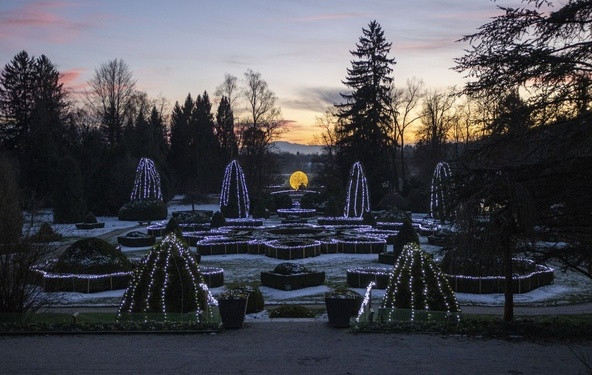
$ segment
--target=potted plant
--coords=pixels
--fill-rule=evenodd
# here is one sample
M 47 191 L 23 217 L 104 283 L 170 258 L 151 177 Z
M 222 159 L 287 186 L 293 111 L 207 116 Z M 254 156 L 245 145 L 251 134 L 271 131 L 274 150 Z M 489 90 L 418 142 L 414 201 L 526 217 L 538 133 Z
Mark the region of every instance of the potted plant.
M 225 328 L 242 328 L 244 322 L 249 294 L 248 292 L 242 289 L 231 289 L 221 293 L 218 297 L 218 305 L 222 322 Z
M 345 288 L 336 288 L 329 292 L 325 293 L 325 300 L 329 323 L 332 327 L 345 328 L 350 326 L 350 318 L 355 315 L 356 315 L 362 302 L 362 296 L 356 292 Z

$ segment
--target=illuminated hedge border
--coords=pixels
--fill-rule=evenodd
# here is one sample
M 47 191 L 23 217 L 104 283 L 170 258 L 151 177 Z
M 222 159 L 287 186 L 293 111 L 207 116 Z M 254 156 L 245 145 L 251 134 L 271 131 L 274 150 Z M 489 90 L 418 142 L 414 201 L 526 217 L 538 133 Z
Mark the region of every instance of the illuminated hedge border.
M 321 253 L 321 242 L 317 240 L 303 239 L 296 239 L 292 240 L 273 240 L 264 242 L 265 251 L 265 255 L 272 258 L 288 260 L 319 256 Z
M 505 285 L 505 280 L 504 276 L 490 276 L 480 277 L 457 275 L 453 275 L 445 274 L 452 288 L 455 292 L 466 293 L 481 294 L 504 293 Z M 547 266 L 536 264 L 536 271 L 523 275 L 513 275 L 513 293 L 521 294 L 529 292 L 540 287 L 554 283 L 554 270 Z M 528 260 L 520 260 L 522 261 L 533 262 Z
M 390 270 L 386 268 L 374 267 L 365 267 L 363 268 L 353 268 L 347 270 L 347 283 L 350 287 L 357 288 L 366 288 L 371 282 L 375 283 L 374 289 L 386 289 L 390 275 Z

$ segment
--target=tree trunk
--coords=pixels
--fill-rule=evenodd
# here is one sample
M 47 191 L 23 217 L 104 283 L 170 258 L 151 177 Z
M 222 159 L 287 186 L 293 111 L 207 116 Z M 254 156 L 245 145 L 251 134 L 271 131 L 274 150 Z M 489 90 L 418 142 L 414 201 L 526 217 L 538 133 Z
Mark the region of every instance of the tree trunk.
M 506 243 L 504 247 L 504 263 L 505 285 L 504 295 L 505 299 L 504 310 L 504 322 L 512 322 L 514 313 L 513 295 L 512 262 L 512 248 L 510 243 Z

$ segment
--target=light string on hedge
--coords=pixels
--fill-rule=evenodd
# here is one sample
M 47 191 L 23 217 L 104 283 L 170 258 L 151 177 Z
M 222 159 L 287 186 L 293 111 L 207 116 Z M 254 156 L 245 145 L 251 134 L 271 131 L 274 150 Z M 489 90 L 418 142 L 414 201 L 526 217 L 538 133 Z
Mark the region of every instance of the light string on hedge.
M 430 216 L 434 218 L 439 218 L 441 219 L 447 216 L 447 206 L 448 202 L 447 201 L 449 193 L 452 175 L 448 163 L 444 162 L 439 162 L 436 166 L 433 173 L 430 190 Z
M 363 216 L 363 214 L 370 211 L 370 205 L 367 181 L 361 164 L 358 160 L 353 165 L 350 171 L 347 190 L 346 202 L 343 217 L 355 217 L 359 218 Z
M 249 215 L 250 203 L 243 170 L 237 160 L 232 160 L 227 166 L 225 170 L 220 197 L 220 208 L 223 213 L 223 207 L 227 207 L 230 202 L 231 194 L 236 195 L 236 199 L 238 211 L 238 218 L 247 218 Z
M 152 199 L 161 200 L 163 199 L 161 189 L 161 185 L 160 176 L 156 169 L 153 160 L 146 158 L 141 158 L 136 170 L 134 185 L 130 197 L 130 201 Z

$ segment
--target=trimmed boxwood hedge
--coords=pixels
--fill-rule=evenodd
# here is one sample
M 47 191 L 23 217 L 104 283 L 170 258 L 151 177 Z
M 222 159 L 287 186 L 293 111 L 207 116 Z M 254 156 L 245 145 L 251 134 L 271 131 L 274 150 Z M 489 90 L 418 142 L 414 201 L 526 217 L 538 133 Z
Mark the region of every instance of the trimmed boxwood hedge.
M 282 263 L 276 267 L 273 272 L 261 272 L 261 281 L 262 285 L 281 290 L 293 290 L 315 286 L 322 285 L 325 279 L 325 273 L 311 271 L 300 265 L 295 263 Z
M 164 201 L 153 199 L 148 199 L 142 200 L 131 201 L 124 204 L 119 211 L 118 216 L 119 220 L 126 221 L 141 221 L 164 220 L 168 214 L 167 207 Z
M 128 233 L 124 236 L 119 236 L 117 239 L 119 244 L 123 246 L 132 247 L 146 247 L 154 245 L 156 239 L 154 237 L 138 231 L 133 231 Z

